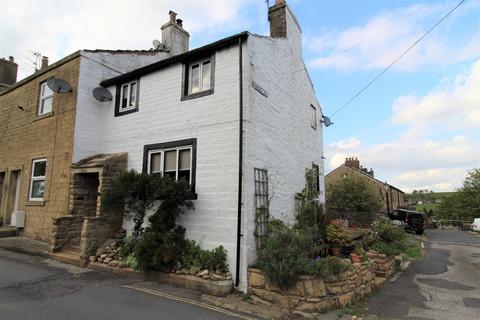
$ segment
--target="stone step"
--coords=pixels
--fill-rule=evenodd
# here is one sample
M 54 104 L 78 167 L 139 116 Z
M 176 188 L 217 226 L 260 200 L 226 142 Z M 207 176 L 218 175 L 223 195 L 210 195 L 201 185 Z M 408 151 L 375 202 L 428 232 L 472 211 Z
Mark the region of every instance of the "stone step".
M 16 232 L 16 228 L 14 227 L 0 227 L 0 238 L 13 237 L 14 237 L 17 235 Z
M 80 255 L 80 245 L 79 245 L 68 244 L 63 247 L 62 252 L 67 252 L 74 253 Z
M 82 267 L 86 267 L 88 262 L 87 261 L 87 260 L 81 258 L 78 252 L 66 251 L 59 251 L 61 252 L 54 253 L 50 253 L 49 255 L 52 259 L 60 262 L 77 266 Z

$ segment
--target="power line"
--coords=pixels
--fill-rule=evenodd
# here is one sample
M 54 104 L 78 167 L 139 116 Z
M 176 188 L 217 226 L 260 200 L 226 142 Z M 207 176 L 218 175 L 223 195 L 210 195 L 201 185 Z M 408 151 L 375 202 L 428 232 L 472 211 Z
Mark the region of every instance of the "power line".
M 396 63 L 409 52 L 422 40 L 430 33 L 450 15 L 462 4 L 466 1 L 462 0 L 452 9 L 444 16 L 438 21 L 426 32 L 418 39 L 408 48 L 403 52 L 390 64 L 375 77 L 363 87 L 353 96 L 332 114 L 330 117 L 331 118 L 334 116 L 349 104 L 369 87 L 379 78 L 386 72 Z

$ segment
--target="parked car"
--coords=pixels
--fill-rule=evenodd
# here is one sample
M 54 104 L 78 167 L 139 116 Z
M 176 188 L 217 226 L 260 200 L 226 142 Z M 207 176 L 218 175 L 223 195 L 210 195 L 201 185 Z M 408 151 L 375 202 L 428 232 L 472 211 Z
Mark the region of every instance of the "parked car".
M 402 209 L 395 209 L 388 217 L 393 220 L 397 220 L 403 222 L 405 230 L 410 232 L 414 232 L 419 235 L 423 234 L 425 227 L 425 218 L 423 214 L 419 212 L 410 210 Z
M 473 231 L 480 232 L 480 218 L 474 218 L 474 220 L 471 226 L 471 230 Z

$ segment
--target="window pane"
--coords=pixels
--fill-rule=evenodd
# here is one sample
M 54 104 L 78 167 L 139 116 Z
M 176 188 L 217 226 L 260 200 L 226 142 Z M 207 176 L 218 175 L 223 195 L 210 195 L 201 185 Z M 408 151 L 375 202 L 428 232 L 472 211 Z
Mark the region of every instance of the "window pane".
M 47 86 L 47 83 L 44 83 L 42 84 L 41 97 L 50 96 L 48 95 L 53 95 L 53 91 Z
M 190 183 L 190 170 L 179 170 L 178 175 L 178 180 L 183 179 L 184 179 L 188 182 Z
M 122 108 L 126 108 L 127 107 L 128 99 L 128 85 L 123 85 L 122 88 L 122 99 L 121 106 Z
M 192 66 L 191 71 L 191 77 L 190 92 L 193 93 L 200 91 L 199 82 L 199 64 Z
M 136 82 L 135 82 L 131 84 L 130 89 L 130 99 L 129 106 L 135 106 L 136 104 L 136 96 L 137 86 Z
M 165 152 L 164 161 L 165 161 L 164 170 L 165 171 L 171 171 L 171 170 L 175 171 L 176 169 L 176 150 L 172 150 L 174 151 L 169 151 Z
M 41 107 L 40 114 L 43 114 L 48 113 L 52 111 L 52 103 L 53 97 L 51 97 L 44 99 L 41 103 Z
M 44 192 L 45 181 L 43 180 L 39 180 L 35 181 L 32 181 L 32 189 L 31 198 L 43 198 Z
M 161 170 L 160 164 L 161 158 L 161 153 L 154 153 L 156 154 L 151 154 L 150 168 L 150 172 L 153 173 L 162 171 Z
M 186 149 L 188 150 L 180 150 L 179 153 L 179 170 L 186 169 L 190 169 L 190 149 Z
M 211 65 L 210 61 L 207 61 L 203 63 L 202 70 L 202 90 L 208 90 L 210 89 L 211 71 Z
M 46 161 L 41 161 L 39 162 L 35 162 L 34 164 L 33 173 L 33 177 L 43 177 L 45 176 L 46 168 Z

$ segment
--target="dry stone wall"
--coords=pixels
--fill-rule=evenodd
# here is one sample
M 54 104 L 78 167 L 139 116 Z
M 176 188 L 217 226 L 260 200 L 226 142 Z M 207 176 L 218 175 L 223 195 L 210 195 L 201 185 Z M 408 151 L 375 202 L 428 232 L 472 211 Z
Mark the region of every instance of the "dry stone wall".
M 369 260 L 365 262 L 353 264 L 353 270 L 341 274 L 337 276 L 331 276 L 323 278 L 319 278 L 312 276 L 301 276 L 295 286 L 285 291 L 268 281 L 264 273 L 260 269 L 250 268 L 248 274 L 248 292 L 261 302 L 268 304 L 276 304 L 283 308 L 309 313 L 316 313 L 344 307 L 368 294 L 381 285 L 389 276 L 393 274 L 395 266 L 395 261 L 394 257 L 386 257 L 385 255 L 370 251 L 368 254 Z

